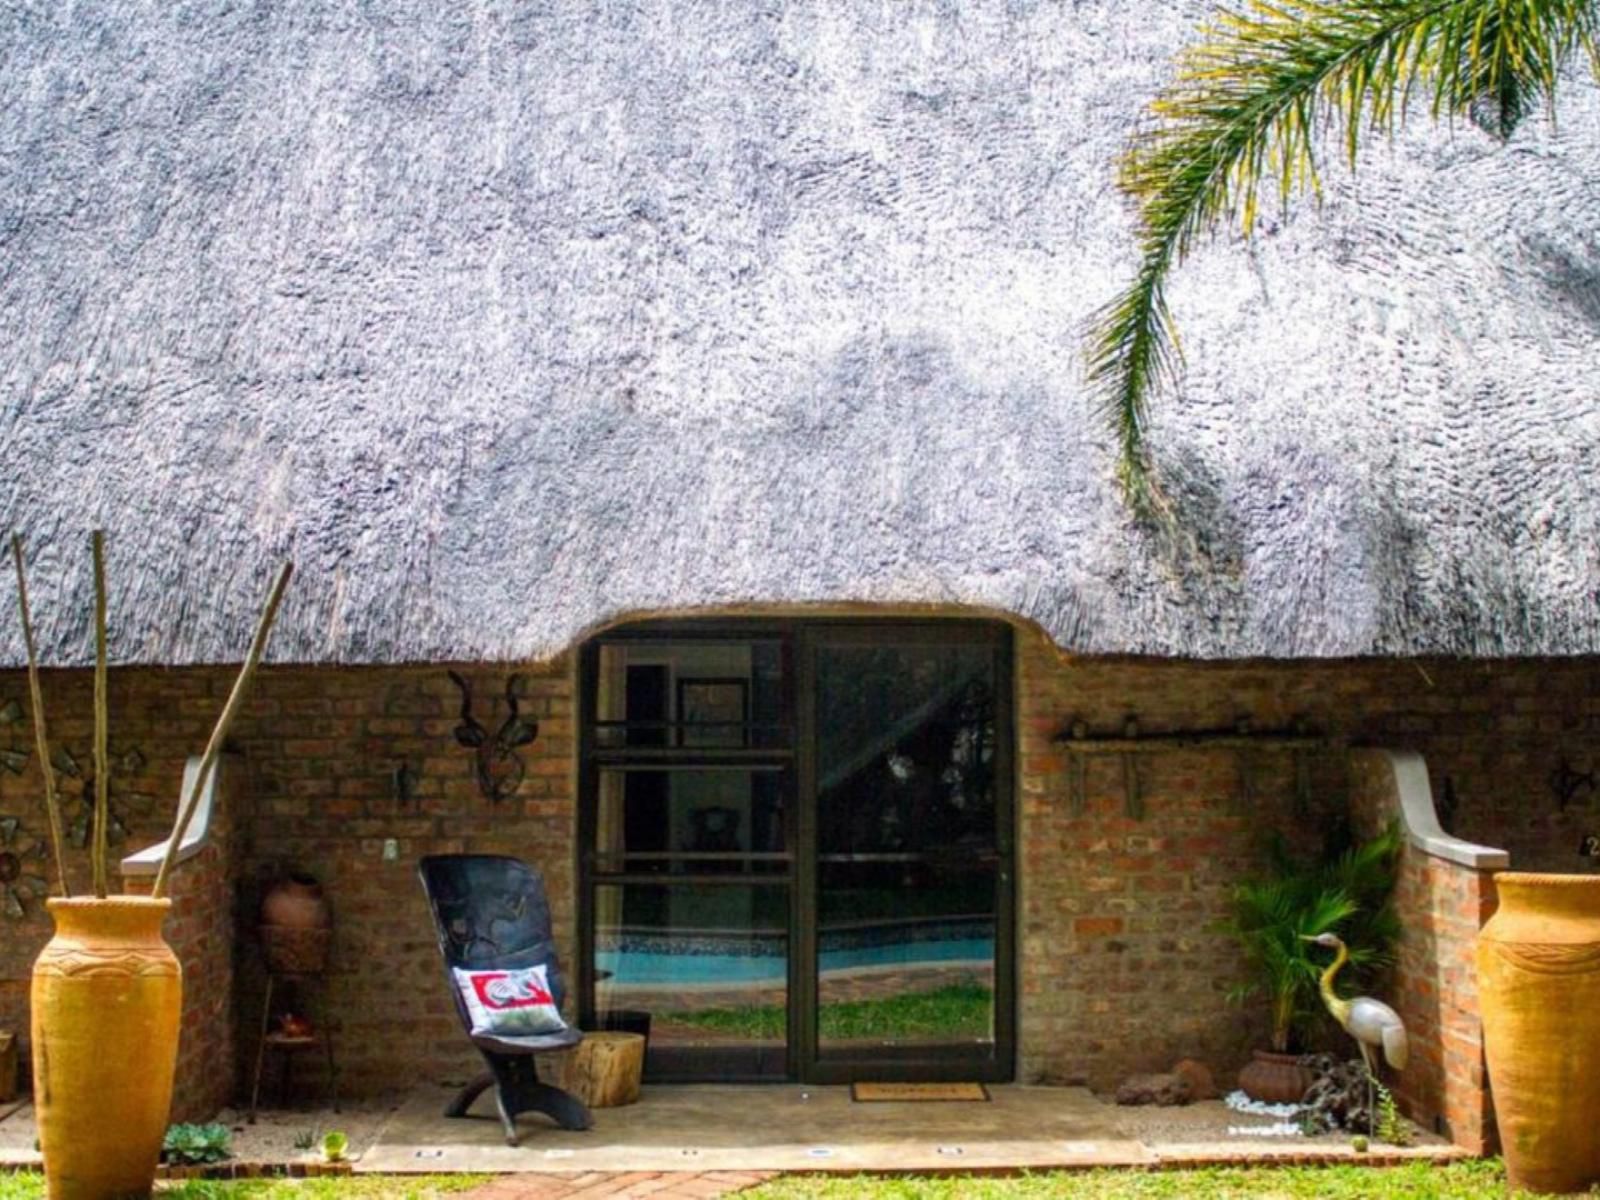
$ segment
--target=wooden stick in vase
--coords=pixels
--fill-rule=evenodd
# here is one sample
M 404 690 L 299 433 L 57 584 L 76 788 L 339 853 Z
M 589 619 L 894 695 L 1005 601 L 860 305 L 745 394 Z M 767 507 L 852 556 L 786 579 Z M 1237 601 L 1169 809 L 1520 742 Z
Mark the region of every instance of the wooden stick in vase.
M 274 584 L 260 619 L 246 659 L 209 741 L 193 784 L 182 804 L 151 892 L 152 897 L 162 896 L 184 836 L 221 752 L 224 741 L 247 692 L 263 653 L 280 604 L 293 570 L 293 563 L 285 563 Z
M 95 786 L 92 855 L 93 886 L 96 897 L 103 899 L 108 895 L 107 861 L 109 812 L 109 768 L 107 748 L 109 719 L 107 690 L 107 610 L 103 530 L 94 530 L 91 537 L 94 582 L 95 620 L 94 727 L 93 755 Z
M 62 826 L 54 769 L 50 757 L 35 643 L 26 586 L 22 540 L 19 534 L 13 533 L 12 548 L 18 586 L 19 603 L 27 656 L 31 704 L 36 745 L 45 787 L 45 802 L 51 839 L 58 875 L 58 885 L 63 898 L 71 896 L 65 865 Z

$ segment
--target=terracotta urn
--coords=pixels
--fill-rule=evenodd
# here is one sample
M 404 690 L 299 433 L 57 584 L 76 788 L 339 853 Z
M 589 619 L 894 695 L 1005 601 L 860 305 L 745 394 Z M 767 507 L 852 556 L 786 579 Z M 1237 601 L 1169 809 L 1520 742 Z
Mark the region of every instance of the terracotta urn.
M 260 911 L 260 931 L 263 949 L 269 968 L 278 974 L 291 975 L 318 974 L 325 968 L 331 932 L 331 914 L 320 884 L 309 875 L 293 874 L 272 884 L 263 896 Z
M 1255 1050 L 1251 1062 L 1239 1072 L 1238 1085 L 1251 1099 L 1274 1104 L 1297 1104 L 1314 1081 L 1314 1076 L 1310 1069 L 1301 1064 L 1297 1055 L 1260 1050 Z
M 1486 1057 L 1509 1183 L 1512 1189 L 1546 1193 L 1584 1192 L 1600 1182 L 1600 876 L 1509 873 L 1495 875 L 1500 907 L 1479 933 L 1476 952 Z
M 181 966 L 160 932 L 171 900 L 129 897 L 48 899 L 56 930 L 34 965 L 31 988 L 34 1094 L 40 1144 L 50 1200 L 92 1200 L 149 1195 L 169 1120 L 175 1072 L 182 994 Z
M 297 873 L 275 882 L 268 887 L 261 902 L 260 919 L 262 924 L 284 928 L 305 929 L 326 929 L 330 923 L 329 909 L 320 884 L 311 876 Z

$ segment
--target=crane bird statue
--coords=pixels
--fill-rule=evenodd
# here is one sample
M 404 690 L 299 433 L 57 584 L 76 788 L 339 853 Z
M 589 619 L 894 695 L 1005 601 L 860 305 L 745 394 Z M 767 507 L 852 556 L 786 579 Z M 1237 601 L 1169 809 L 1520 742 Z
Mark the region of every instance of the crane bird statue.
M 1356 1040 L 1366 1067 L 1368 1082 L 1368 1130 L 1376 1130 L 1373 1085 L 1377 1076 L 1377 1051 L 1381 1048 L 1383 1059 L 1396 1071 L 1404 1070 L 1408 1059 L 1408 1038 L 1403 1022 L 1392 1007 L 1372 997 L 1360 996 L 1348 1000 L 1340 997 L 1334 989 L 1334 978 L 1350 959 L 1349 951 L 1342 939 L 1329 931 L 1316 936 L 1302 935 L 1302 940 L 1336 951 L 1334 960 L 1320 975 L 1320 993 L 1325 1007 L 1342 1028 Z

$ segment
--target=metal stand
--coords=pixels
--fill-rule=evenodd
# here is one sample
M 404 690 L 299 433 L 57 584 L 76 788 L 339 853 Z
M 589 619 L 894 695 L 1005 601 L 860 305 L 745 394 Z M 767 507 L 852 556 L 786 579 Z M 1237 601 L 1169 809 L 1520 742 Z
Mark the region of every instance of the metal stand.
M 1375 1085 L 1377 1081 L 1375 1062 L 1375 1056 L 1366 1043 L 1358 1040 L 1358 1044 L 1364 1062 L 1366 1079 L 1368 1135 L 1376 1141 L 1378 1126 L 1376 1108 L 1376 1092 Z
M 328 1102 L 334 1112 L 339 1112 L 338 1081 L 332 1033 L 319 1008 L 309 1036 L 295 1036 L 271 1030 L 272 1004 L 275 991 L 280 983 L 291 986 L 299 1007 L 307 1011 L 308 1020 L 311 1015 L 299 985 L 306 983 L 311 977 L 269 973 L 264 997 L 248 1118 L 249 1123 L 255 1124 L 267 1049 L 272 1049 L 281 1057 L 282 1063 L 279 1082 L 279 1106 L 285 1106 L 288 1096 L 294 1055 L 300 1051 L 322 1046 L 326 1055 Z

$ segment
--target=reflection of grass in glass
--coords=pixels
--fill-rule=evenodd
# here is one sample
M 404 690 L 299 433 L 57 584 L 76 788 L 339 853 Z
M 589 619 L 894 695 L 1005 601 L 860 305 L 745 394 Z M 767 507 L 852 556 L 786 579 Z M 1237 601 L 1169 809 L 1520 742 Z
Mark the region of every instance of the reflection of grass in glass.
M 991 1032 L 992 992 L 987 986 L 960 982 L 924 992 L 882 999 L 825 1003 L 821 1009 L 820 1032 L 823 1039 L 984 1037 Z M 786 1035 L 786 1011 L 781 1006 L 744 1006 L 671 1013 L 672 1022 L 726 1035 L 761 1040 L 780 1040 Z

